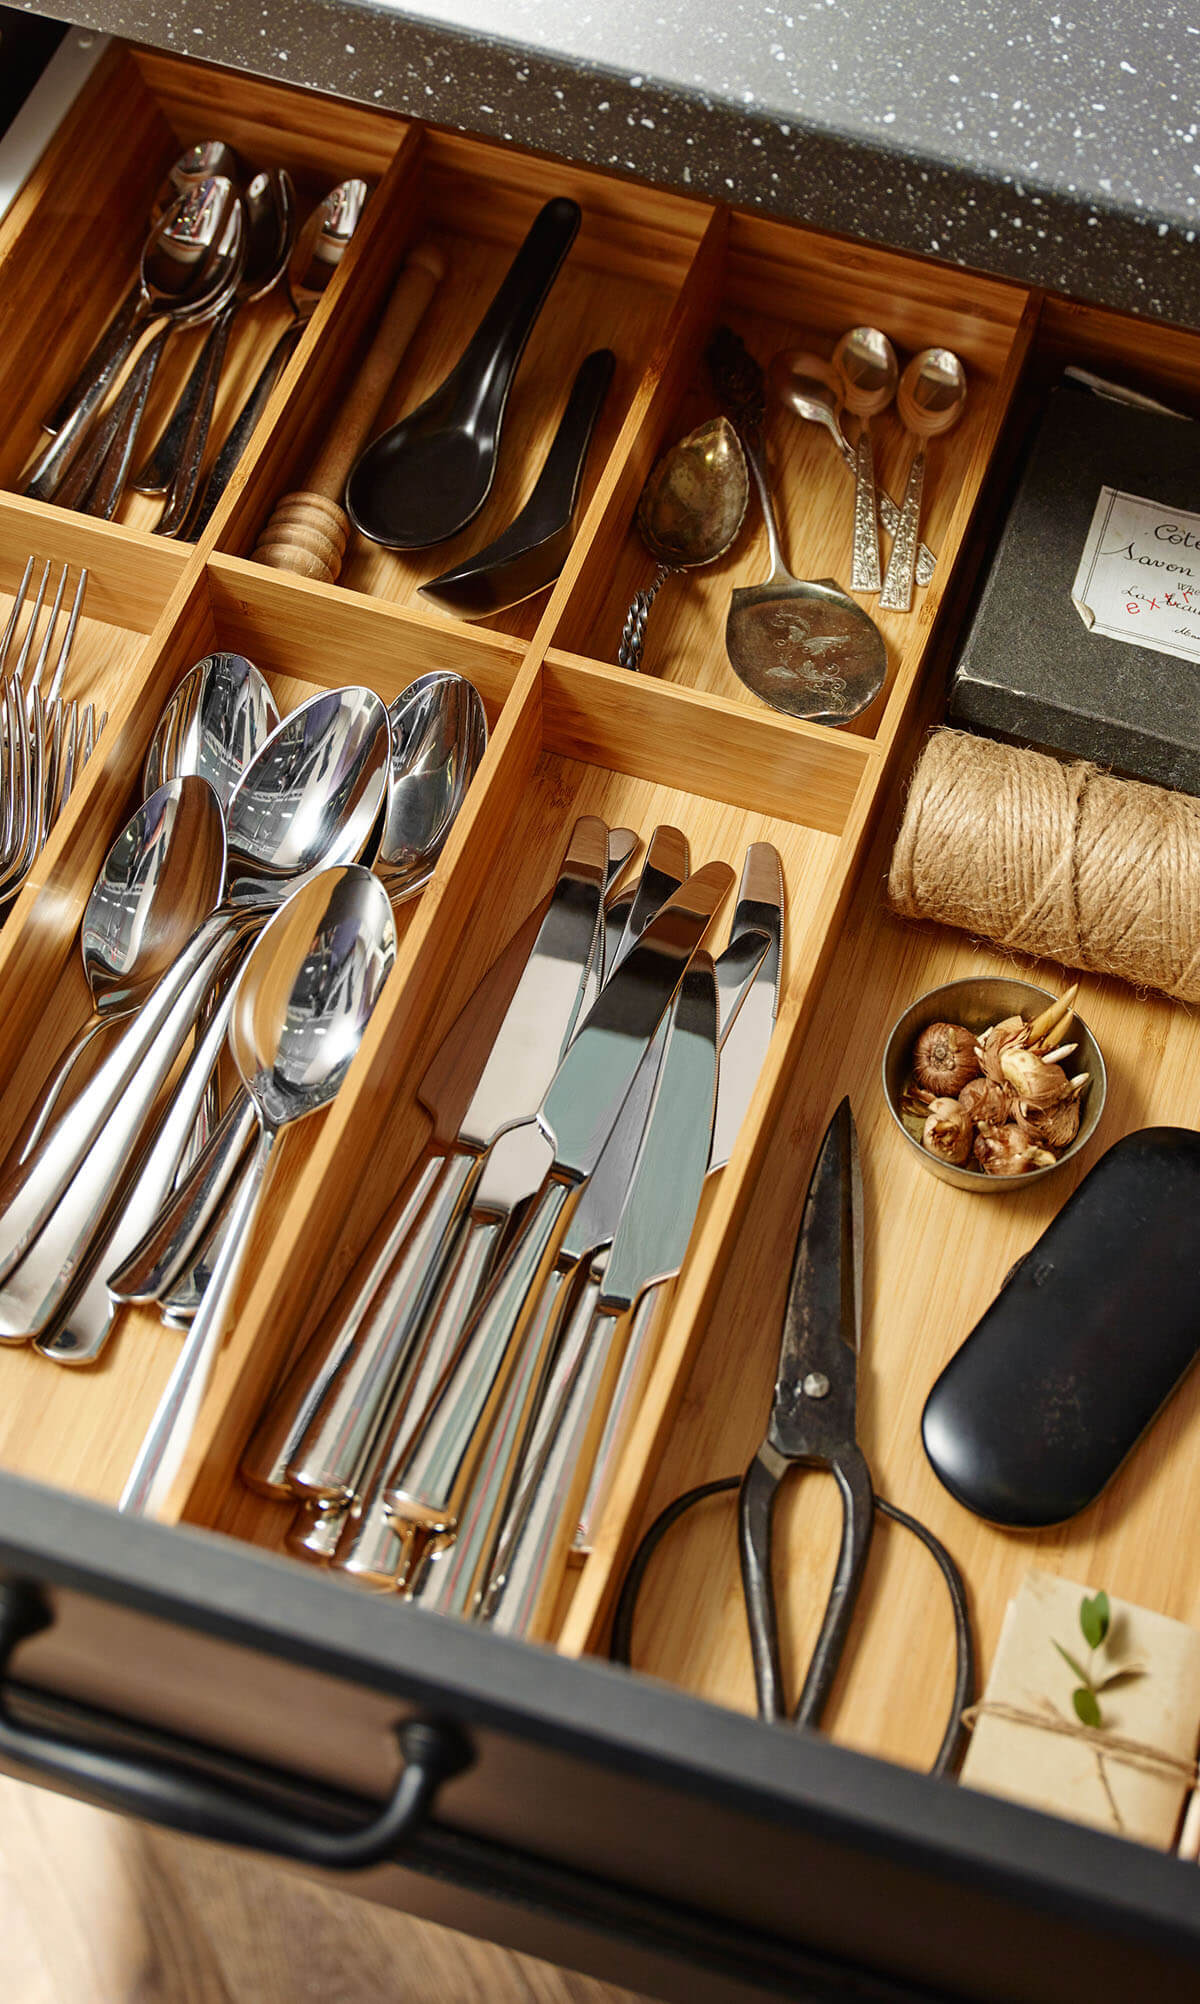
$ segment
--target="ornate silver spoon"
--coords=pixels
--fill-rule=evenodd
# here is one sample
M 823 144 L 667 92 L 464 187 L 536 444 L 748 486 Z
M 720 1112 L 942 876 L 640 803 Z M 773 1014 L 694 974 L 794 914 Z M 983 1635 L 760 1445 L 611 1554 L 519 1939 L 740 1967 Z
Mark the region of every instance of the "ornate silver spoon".
M 666 579 L 677 572 L 714 562 L 729 550 L 741 529 L 748 501 L 749 483 L 745 458 L 734 427 L 723 416 L 710 420 L 679 441 L 654 466 L 643 488 L 635 517 L 640 536 L 659 566 L 651 585 L 635 595 L 627 615 L 618 652 L 618 665 L 640 671 L 648 614 Z

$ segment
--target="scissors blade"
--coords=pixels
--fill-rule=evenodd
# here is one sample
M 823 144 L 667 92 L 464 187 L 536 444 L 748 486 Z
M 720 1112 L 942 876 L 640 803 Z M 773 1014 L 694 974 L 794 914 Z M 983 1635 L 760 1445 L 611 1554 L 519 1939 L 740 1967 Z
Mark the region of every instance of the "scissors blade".
M 788 1458 L 827 1455 L 854 1442 L 856 1371 L 861 1332 L 862 1258 L 862 1186 L 856 1130 L 848 1097 L 841 1100 L 822 1141 L 809 1186 L 796 1247 L 782 1337 L 774 1403 L 766 1439 Z

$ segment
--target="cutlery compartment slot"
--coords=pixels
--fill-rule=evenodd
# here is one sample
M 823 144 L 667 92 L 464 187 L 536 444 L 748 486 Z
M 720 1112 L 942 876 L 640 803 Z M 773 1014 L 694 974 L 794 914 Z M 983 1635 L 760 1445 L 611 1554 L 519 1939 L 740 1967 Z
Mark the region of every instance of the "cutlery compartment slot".
M 448 634 L 426 659 L 422 627 L 400 608 L 366 609 L 348 599 L 313 616 L 304 587 L 227 561 L 200 577 L 160 649 L 147 664 L 137 700 L 127 694 L 114 741 L 108 791 L 91 797 L 89 839 L 99 861 L 140 799 L 143 758 L 164 701 L 196 659 L 216 649 L 246 653 L 264 673 L 283 715 L 316 692 L 357 681 L 373 687 L 387 704 L 416 676 L 434 667 L 456 669 L 475 680 L 494 728 L 519 670 L 521 649 L 491 637 Z M 0 1423 L 0 1467 L 114 1503 L 176 1357 L 181 1335 L 162 1326 L 155 1310 L 126 1307 L 98 1363 L 75 1369 L 59 1366 L 25 1345 L 5 1346 L 0 1362 L 6 1388 Z M 91 1011 L 79 950 L 78 927 L 96 865 L 61 885 L 55 874 L 32 906 L 12 915 L 0 936 L 0 961 L 14 985 L 0 1030 L 0 1057 L 5 1085 L 0 1108 L 0 1159 L 9 1156 L 44 1083 Z M 301 1220 L 293 1201 L 329 1113 L 298 1124 L 280 1148 L 249 1256 L 247 1274 L 272 1265 L 275 1248 Z M 423 920 L 423 897 L 394 908 L 401 959 L 407 936 Z M 59 514 L 75 541 L 85 532 Z M 0 579 L 8 579 L 9 559 L 0 554 Z M 90 530 L 111 543 L 121 532 Z
M 654 578 L 656 565 L 634 520 L 643 481 L 661 454 L 720 410 L 703 353 L 715 325 L 730 324 L 763 369 L 780 350 L 804 349 L 828 363 L 840 334 L 859 324 L 879 325 L 892 339 L 902 362 L 925 345 L 948 345 L 965 363 L 970 391 L 963 418 L 928 452 L 921 534 L 939 559 L 932 583 L 917 592 L 911 613 L 880 612 L 875 596 L 858 596 L 888 641 L 888 680 L 873 705 L 847 728 L 861 737 L 880 736 L 893 694 L 901 706 L 920 671 L 933 624 L 956 567 L 978 490 L 1002 425 L 1019 357 L 1026 294 L 1015 287 L 935 268 L 905 256 L 742 215 L 732 215 L 723 258 L 712 263 L 672 360 L 677 386 L 647 413 L 648 433 L 631 452 L 602 523 L 597 524 L 554 628 L 553 645 L 577 656 L 615 664 L 630 603 Z M 715 562 L 668 577 L 648 619 L 642 676 L 721 697 L 777 719 L 738 679 L 725 656 L 724 631 L 731 591 L 761 582 L 771 569 L 761 511 L 752 482 L 745 522 L 730 552 Z M 826 429 L 782 409 L 767 392 L 767 458 L 785 562 L 798 577 L 849 583 L 854 483 Z M 912 448 L 893 406 L 872 423 L 878 479 L 901 503 Z M 853 445 L 857 421 L 845 416 L 844 431 Z M 891 542 L 882 537 L 884 565 Z
M 602 675 L 555 667 L 529 683 L 498 732 L 490 783 L 454 858 L 434 921 L 413 936 L 404 984 L 390 988 L 371 1026 L 369 1046 L 333 1113 L 268 1258 L 273 1271 L 254 1291 L 228 1348 L 208 1411 L 190 1492 L 178 1495 L 182 1516 L 282 1551 L 294 1511 L 250 1493 L 237 1474 L 239 1460 L 281 1361 L 315 1329 L 348 1271 L 358 1261 L 427 1145 L 431 1122 L 419 1101 L 419 1082 L 444 1037 L 491 961 L 553 883 L 561 853 L 577 817 L 586 812 L 637 830 L 645 841 L 659 822 L 677 826 L 690 839 L 692 868 L 722 857 L 739 871 L 748 842 L 773 842 L 782 857 L 787 913 L 780 1028 L 765 1061 L 759 1094 L 771 1099 L 786 1072 L 789 1035 L 805 1003 L 820 953 L 823 914 L 836 891 L 855 795 L 842 768 L 832 775 L 818 826 L 806 811 L 806 789 L 796 787 L 789 815 L 756 812 L 684 785 L 656 783 L 642 769 L 664 726 L 656 714 L 629 717 L 622 745 L 611 727 L 611 691 Z M 707 1291 L 753 1147 L 754 1114 L 747 1118 L 734 1160 L 708 1191 L 678 1293 L 689 1299 L 678 1320 L 664 1316 L 662 1345 L 672 1373 L 682 1368 L 697 1299 Z M 833 764 L 856 765 L 860 785 L 873 759 L 865 746 L 846 740 Z M 462 1112 L 487 1053 L 464 1066 Z M 711 928 L 716 950 L 725 943 L 733 898 Z M 840 820 L 831 807 L 842 789 Z M 587 758 L 569 755 L 581 741 Z
M 252 172 L 266 166 L 284 166 L 294 179 L 299 224 L 334 184 L 352 174 L 380 183 L 410 128 L 391 116 L 313 98 L 247 77 L 229 78 L 192 63 L 116 45 L 61 127 L 0 232 L 6 338 L 0 368 L 0 405 L 7 417 L 0 457 L 0 484 L 19 494 L 34 458 L 50 440 L 40 423 L 72 383 L 136 276 L 150 213 L 170 167 L 184 149 L 202 138 L 232 143 Z M 239 313 L 232 330 L 212 422 L 206 466 L 215 454 L 291 316 L 284 290 L 280 287 Z M 152 532 L 162 512 L 161 499 L 137 494 L 131 481 L 157 439 L 210 331 L 208 326 L 172 331 L 155 379 L 117 521 Z M 317 313 L 323 318 L 351 277 L 362 244 L 350 245 Z
M 554 197 L 571 196 L 582 208 L 581 227 L 538 317 L 518 366 L 504 418 L 495 481 L 480 513 L 451 540 L 411 552 L 387 549 L 352 531 L 338 582 L 343 589 L 410 605 L 447 627 L 461 625 L 417 596 L 420 586 L 490 544 L 518 516 L 537 479 L 580 364 L 596 348 L 611 347 L 617 364 L 590 446 L 581 489 L 580 520 L 603 475 L 640 387 L 664 365 L 663 337 L 710 212 L 701 205 L 616 183 L 567 165 L 429 130 L 400 192 L 392 188 L 389 239 L 377 245 L 370 270 L 360 269 L 360 306 L 369 292 L 370 310 L 344 315 L 297 399 L 300 407 L 261 472 L 219 533 L 219 548 L 248 558 L 281 496 L 305 488 L 307 473 L 352 390 L 407 252 L 427 240 L 446 257 L 446 271 L 419 323 L 364 444 L 421 403 L 440 385 L 466 347 L 540 208 Z M 530 639 L 547 609 L 546 590 L 477 623 L 484 628 Z

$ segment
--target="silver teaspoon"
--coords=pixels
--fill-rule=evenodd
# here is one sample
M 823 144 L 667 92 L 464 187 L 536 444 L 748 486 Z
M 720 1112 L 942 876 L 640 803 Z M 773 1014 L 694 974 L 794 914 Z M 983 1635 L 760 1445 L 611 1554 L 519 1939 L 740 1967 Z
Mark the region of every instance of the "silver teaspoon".
M 322 873 L 290 899 L 256 942 L 237 981 L 229 1033 L 231 1050 L 259 1117 L 259 1140 L 210 1283 L 127 1482 L 119 1507 L 126 1513 L 158 1515 L 182 1467 L 213 1372 L 234 1303 L 271 1156 L 283 1128 L 322 1109 L 335 1096 L 357 1051 L 395 955 L 395 933 L 387 894 L 371 871 L 352 866 Z
M 907 482 L 903 506 L 879 603 L 881 608 L 908 612 L 912 602 L 920 511 L 925 469 L 925 441 L 950 429 L 960 418 L 967 397 L 966 375 L 961 361 L 947 348 L 929 348 L 915 355 L 904 370 L 897 393 L 897 411 L 916 444 Z
M 827 430 L 851 475 L 856 472 L 856 456 L 841 426 L 836 395 L 829 377 L 828 366 L 799 350 L 781 351 L 772 360 L 768 369 L 768 378 L 773 395 L 786 408 L 803 420 L 820 424 Z M 900 509 L 886 489 L 879 487 L 877 491 L 878 513 L 885 530 L 894 537 L 900 522 Z M 934 573 L 936 558 L 924 544 L 920 544 L 917 553 L 917 579 L 927 585 Z
M 854 327 L 839 339 L 832 358 L 845 408 L 860 420 L 855 457 L 855 492 L 851 589 L 874 593 L 882 587 L 875 466 L 869 420 L 883 412 L 895 396 L 900 369 L 889 337 L 873 327 Z

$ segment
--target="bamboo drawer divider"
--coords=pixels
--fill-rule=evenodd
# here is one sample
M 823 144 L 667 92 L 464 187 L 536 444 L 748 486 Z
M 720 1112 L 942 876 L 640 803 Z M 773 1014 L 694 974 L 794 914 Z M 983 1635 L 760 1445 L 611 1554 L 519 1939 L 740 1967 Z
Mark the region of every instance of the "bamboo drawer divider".
M 970 1305 L 981 1305 L 1048 1213 L 1049 1197 L 974 1207 L 893 1158 L 873 1081 L 883 1029 L 916 988 L 981 960 L 953 936 L 902 931 L 879 915 L 879 886 L 897 793 L 917 732 L 938 711 L 938 675 L 986 527 L 980 506 L 1025 374 L 1065 351 L 1116 358 L 1131 324 L 1043 302 L 1006 286 L 169 58 L 114 48 L 0 231 L 0 482 L 12 491 L 36 445 L 39 416 L 70 380 L 123 290 L 157 180 L 183 143 L 215 133 L 297 175 L 303 206 L 354 171 L 378 182 L 359 232 L 273 393 L 247 454 L 195 549 L 159 541 L 153 504 L 132 496 L 113 526 L 0 493 L 0 615 L 30 550 L 93 573 L 72 681 L 111 711 L 103 742 L 0 936 L 0 1147 L 9 1147 L 42 1081 L 88 1008 L 76 929 L 100 859 L 137 798 L 142 759 L 161 707 L 183 672 L 212 647 L 244 651 L 265 671 L 284 710 L 315 690 L 361 679 L 389 701 L 419 673 L 452 668 L 477 683 L 493 729 L 488 752 L 429 889 L 400 913 L 398 961 L 348 1081 L 333 1106 L 286 1142 L 259 1222 L 240 1305 L 170 1514 L 279 1549 L 291 1513 L 244 1490 L 236 1463 L 274 1376 L 368 1244 L 429 1137 L 416 1089 L 438 1042 L 498 950 L 547 888 L 575 816 L 590 811 L 648 833 L 663 819 L 687 832 L 695 865 L 768 839 L 781 851 L 787 892 L 787 955 L 777 1030 L 734 1159 L 707 1192 L 686 1265 L 662 1315 L 659 1357 L 591 1559 L 563 1583 L 556 1639 L 565 1652 L 602 1649 L 616 1580 L 647 1513 L 690 1480 L 738 1468 L 762 1428 L 792 1239 L 816 1137 L 837 1097 L 850 1088 L 863 1134 L 869 1205 L 866 1444 L 887 1495 L 928 1517 L 957 1555 L 992 1618 L 1031 1548 L 969 1523 L 937 1490 L 919 1455 L 914 1404 Z M 912 617 L 884 614 L 889 680 L 872 711 L 843 733 L 776 715 L 753 702 L 725 663 L 722 623 L 730 588 L 763 575 L 765 540 L 756 518 L 720 564 L 670 581 L 654 614 L 641 678 L 612 665 L 627 603 L 654 568 L 632 525 L 639 490 L 659 453 L 714 409 L 701 357 L 717 321 L 729 320 L 763 363 L 780 346 L 828 350 L 849 324 L 882 324 L 905 351 L 942 341 L 964 356 L 971 390 L 966 417 L 931 453 L 924 532 L 940 562 Z M 404 361 L 382 421 L 421 400 L 456 358 L 541 202 L 564 193 L 580 200 L 584 225 L 517 374 L 496 488 L 472 528 L 437 551 L 393 554 L 356 541 L 336 588 L 264 569 L 249 554 L 276 498 L 296 485 L 339 408 L 408 249 L 426 235 L 446 248 L 450 270 Z M 148 1312 L 127 1310 L 99 1367 L 63 1372 L 23 1348 L 0 1351 L 0 1466 L 114 1500 L 175 1355 L 177 1340 Z M 609 344 L 618 370 L 590 459 L 583 525 L 553 591 L 474 626 L 442 618 L 416 596 L 421 581 L 491 539 L 529 493 L 582 355 Z M 640 1645 L 647 1668 L 737 1705 L 752 1703 L 744 1639 L 718 1511 L 686 1533 L 674 1574 L 651 1582 Z M 854 1742 L 911 1759 L 934 1728 L 948 1638 L 877 1617 L 866 1632 L 875 1678 L 849 1664 L 833 1723 Z M 767 434 L 785 546 L 799 575 L 846 574 L 851 484 L 827 437 L 774 411 Z M 833 1559 L 833 1507 L 806 1485 L 788 1547 L 793 1636 Z M 925 1561 L 884 1536 L 872 1561 L 871 1602 L 920 1604 Z M 216 424 L 232 413 L 283 318 L 274 306 L 239 333 Z M 1176 1012 L 1164 1026 L 1163 1106 L 1200 1119 L 1182 1056 L 1192 1031 Z M 1170 385 L 1200 374 L 1200 339 L 1168 332 L 1138 360 Z M 1102 1041 L 1119 1043 L 1162 1009 L 1104 993 Z M 899 498 L 909 450 L 892 413 L 877 424 L 881 476 Z M 951 1316 L 929 1260 L 957 1231 Z M 1131 1550 L 1122 1542 L 1103 1583 L 1138 1597 Z M 162 384 L 164 410 L 192 357 L 182 342 Z M 904 1673 L 914 1696 L 889 1713 L 888 1679 Z

